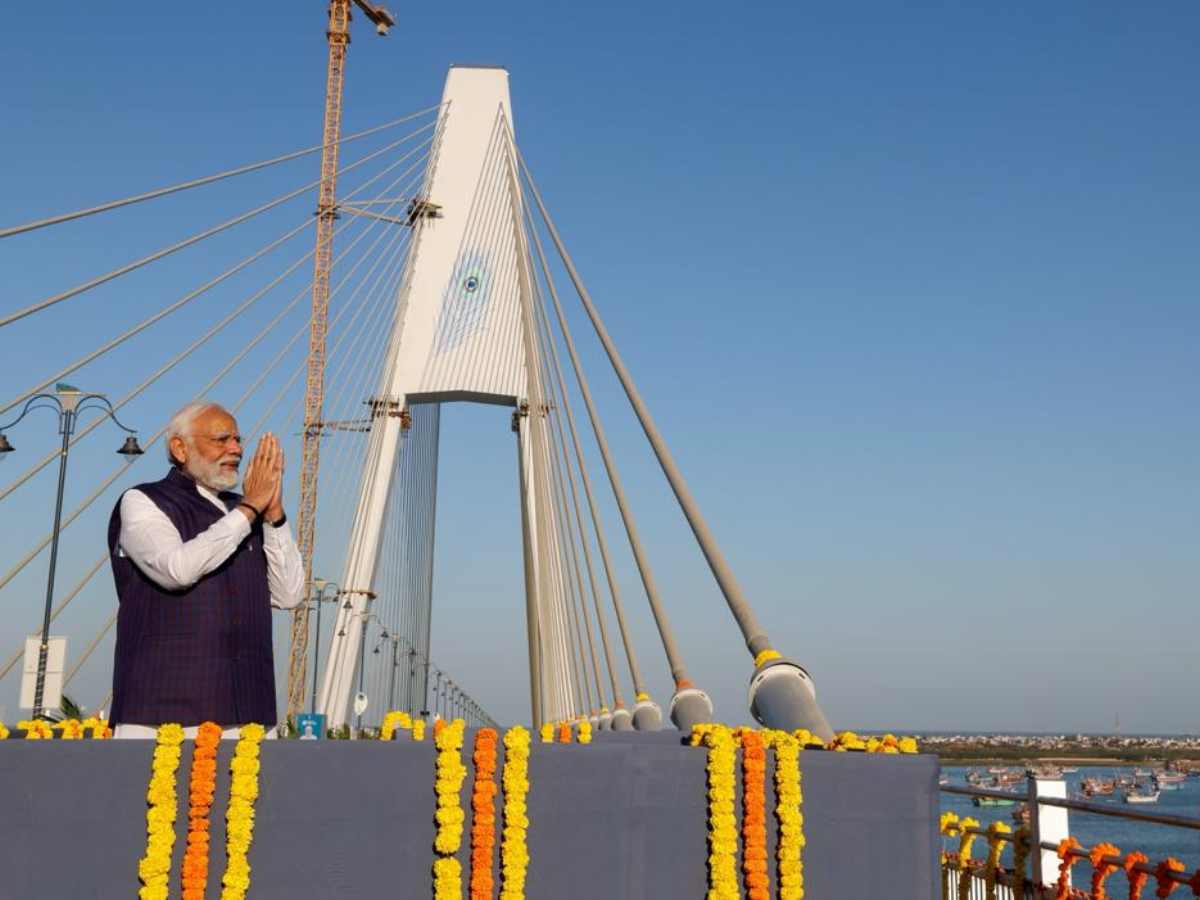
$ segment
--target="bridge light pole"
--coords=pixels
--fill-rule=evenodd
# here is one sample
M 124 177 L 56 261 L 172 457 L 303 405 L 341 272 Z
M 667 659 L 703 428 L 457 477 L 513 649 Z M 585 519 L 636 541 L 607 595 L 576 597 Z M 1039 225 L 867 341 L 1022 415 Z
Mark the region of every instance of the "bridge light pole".
M 81 413 L 88 409 L 99 409 L 120 428 L 129 434 L 122 446 L 116 452 L 131 459 L 144 453 L 136 438 L 136 430 L 127 427 L 119 421 L 111 404 L 104 395 L 84 392 L 65 383 L 58 383 L 54 393 L 40 393 L 30 397 L 16 419 L 0 427 L 0 454 L 6 454 L 15 450 L 2 431 L 17 424 L 33 409 L 48 408 L 56 411 L 59 419 L 59 431 L 62 437 L 55 510 L 53 523 L 43 623 L 40 638 L 32 719 L 42 718 L 48 651 L 48 635 L 51 618 L 66 472 L 71 439 Z
M 316 711 L 317 685 L 319 667 L 319 649 L 321 621 L 321 607 L 324 602 L 335 602 L 340 593 L 340 587 L 334 582 L 329 582 L 321 578 L 314 578 L 311 585 L 318 590 L 314 596 L 310 595 L 310 599 L 316 606 L 316 616 L 313 659 L 312 697 L 310 711 L 314 715 Z M 334 590 L 332 596 L 326 599 L 325 592 L 331 586 Z

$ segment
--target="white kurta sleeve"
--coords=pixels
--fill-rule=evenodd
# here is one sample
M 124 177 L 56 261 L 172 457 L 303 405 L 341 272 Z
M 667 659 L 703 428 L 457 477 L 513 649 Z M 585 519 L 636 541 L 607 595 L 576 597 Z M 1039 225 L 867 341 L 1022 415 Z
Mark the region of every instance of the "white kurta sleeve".
M 142 492 L 132 488 L 122 496 L 120 504 L 121 524 L 119 547 L 146 576 L 166 590 L 179 590 L 189 588 L 228 559 L 250 532 L 250 524 L 244 515 L 236 509 L 228 513 L 203 532 L 186 542 L 182 540 L 178 530 L 163 511 Z
M 293 609 L 303 601 L 305 580 L 302 557 L 286 522 L 277 529 L 264 522 L 263 529 L 264 538 L 263 545 L 267 559 L 268 581 L 272 605 L 281 609 Z

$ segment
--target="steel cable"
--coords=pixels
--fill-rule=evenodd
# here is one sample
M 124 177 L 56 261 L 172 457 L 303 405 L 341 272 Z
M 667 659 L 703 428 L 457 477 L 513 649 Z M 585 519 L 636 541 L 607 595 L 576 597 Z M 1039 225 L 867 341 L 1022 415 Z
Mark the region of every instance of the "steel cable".
M 393 127 L 439 109 L 442 103 L 383 124 L 342 137 L 339 141 L 318 145 L 185 182 L 68 213 L 56 215 L 32 222 L 0 229 L 0 239 L 9 237 L 57 224 L 82 218 L 205 185 L 262 169 L 321 151 L 328 146 L 335 146 L 348 143 Z
M 57 304 L 173 254 L 211 236 L 221 233 L 295 198 L 321 184 L 325 179 L 318 179 L 226 221 L 109 272 L 27 306 L 0 318 L 0 328 Z M 372 160 L 432 127 L 432 123 L 342 168 L 341 175 Z

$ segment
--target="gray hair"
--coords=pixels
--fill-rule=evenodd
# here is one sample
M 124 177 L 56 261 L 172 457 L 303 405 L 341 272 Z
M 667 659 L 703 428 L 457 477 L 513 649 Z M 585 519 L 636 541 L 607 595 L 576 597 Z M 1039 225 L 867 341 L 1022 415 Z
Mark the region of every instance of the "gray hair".
M 178 466 L 179 462 L 173 455 L 170 446 L 171 440 L 176 437 L 186 440 L 191 436 L 191 428 L 197 418 L 206 411 L 213 408 L 221 408 L 219 404 L 206 400 L 196 400 L 185 405 L 172 416 L 167 426 L 165 436 L 167 457 L 170 464 Z

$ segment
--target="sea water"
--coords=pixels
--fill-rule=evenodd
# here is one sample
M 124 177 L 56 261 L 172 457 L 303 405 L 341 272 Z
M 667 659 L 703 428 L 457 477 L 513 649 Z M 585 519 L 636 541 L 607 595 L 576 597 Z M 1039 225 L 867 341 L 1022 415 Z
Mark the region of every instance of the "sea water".
M 1140 822 L 1069 810 L 1069 831 L 1086 850 L 1103 841 L 1117 845 L 1123 854 L 1139 850 L 1148 857 L 1151 867 L 1169 856 L 1181 860 L 1190 872 L 1200 866 L 1200 831 L 1165 825 Z M 1131 805 L 1124 802 L 1120 788 L 1111 796 L 1082 797 L 1082 779 L 1089 778 L 1112 780 L 1120 775 L 1132 777 L 1135 766 L 1080 766 L 1079 772 L 1064 775 L 1068 796 L 1123 811 L 1162 814 L 1191 818 L 1200 823 L 1200 778 L 1190 777 L 1173 790 L 1162 790 L 1157 804 Z M 1002 820 L 1015 830 L 1020 825 L 1011 816 L 1018 807 L 975 807 L 970 797 L 941 793 L 941 809 L 977 819 L 983 828 L 995 820 Z M 947 766 L 941 771 L 951 777 L 947 786 L 967 787 L 966 774 L 973 769 L 983 771 L 987 766 Z M 986 838 L 979 837 L 973 846 L 972 857 L 986 858 Z M 1075 883 L 1089 871 L 1087 862 L 1083 861 L 1075 867 Z M 957 840 L 943 839 L 944 850 L 957 849 Z M 1011 864 L 1011 849 L 1006 849 L 1002 864 Z M 1026 787 L 1023 780 L 1015 789 L 1023 795 Z M 1124 875 L 1115 873 L 1110 884 Z

